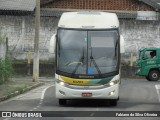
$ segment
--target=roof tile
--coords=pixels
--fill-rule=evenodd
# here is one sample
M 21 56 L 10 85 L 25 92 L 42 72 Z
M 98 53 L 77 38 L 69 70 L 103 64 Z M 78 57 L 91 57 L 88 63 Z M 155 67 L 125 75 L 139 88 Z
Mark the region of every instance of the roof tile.
M 27 11 L 34 11 L 36 4 L 36 0 L 0 0 L 0 10 L 12 10 Z

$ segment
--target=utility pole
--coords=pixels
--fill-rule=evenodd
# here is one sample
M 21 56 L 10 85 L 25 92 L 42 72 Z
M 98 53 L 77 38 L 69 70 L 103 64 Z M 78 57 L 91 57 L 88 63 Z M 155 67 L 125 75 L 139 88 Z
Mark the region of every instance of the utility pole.
M 34 48 L 34 54 L 33 69 L 33 80 L 31 81 L 36 82 L 40 81 L 39 80 L 39 35 L 40 21 L 40 0 L 36 0 L 36 5 L 35 20 L 35 33 Z

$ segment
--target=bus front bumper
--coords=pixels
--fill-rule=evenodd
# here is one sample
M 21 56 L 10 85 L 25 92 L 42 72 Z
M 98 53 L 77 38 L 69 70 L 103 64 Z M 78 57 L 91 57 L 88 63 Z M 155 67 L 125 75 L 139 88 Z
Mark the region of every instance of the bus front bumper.
M 84 89 L 73 89 L 65 86 L 59 85 L 61 84 L 56 83 L 56 98 L 61 99 L 118 99 L 119 97 L 119 84 L 115 84 L 115 85 L 109 87 L 105 87 L 101 89 L 86 89 L 84 85 Z M 84 96 L 84 94 L 88 94 L 92 96 Z

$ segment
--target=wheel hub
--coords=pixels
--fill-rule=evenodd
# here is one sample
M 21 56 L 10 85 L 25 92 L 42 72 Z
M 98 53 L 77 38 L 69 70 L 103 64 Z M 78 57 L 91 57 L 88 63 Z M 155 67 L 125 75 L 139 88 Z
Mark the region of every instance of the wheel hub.
M 153 73 L 152 76 L 153 78 L 157 78 L 159 76 L 155 73 Z

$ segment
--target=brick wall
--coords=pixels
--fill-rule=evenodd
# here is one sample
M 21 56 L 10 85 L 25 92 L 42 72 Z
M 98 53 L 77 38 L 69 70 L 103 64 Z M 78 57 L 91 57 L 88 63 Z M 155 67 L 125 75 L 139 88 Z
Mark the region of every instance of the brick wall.
M 155 10 L 151 7 L 147 5 L 142 2 L 140 2 L 137 0 L 56 0 L 53 2 L 51 2 L 47 4 L 43 5 L 42 6 L 42 7 L 49 8 L 54 8 L 71 9 L 84 9 L 101 10 L 117 10 L 134 11 L 151 11 Z

